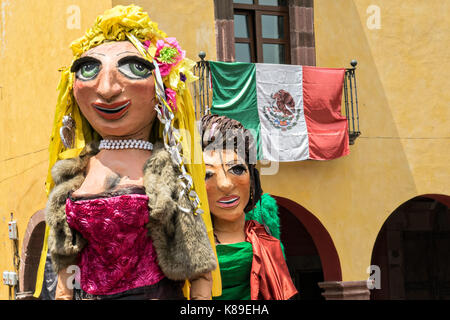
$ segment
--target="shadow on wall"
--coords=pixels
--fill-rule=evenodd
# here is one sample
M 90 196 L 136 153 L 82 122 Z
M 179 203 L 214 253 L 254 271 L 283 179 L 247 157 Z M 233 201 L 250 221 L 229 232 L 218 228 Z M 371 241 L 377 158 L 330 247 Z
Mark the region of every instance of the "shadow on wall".
M 366 7 L 354 0 L 344 1 L 338 1 L 316 0 L 315 15 L 317 66 L 326 67 L 339 67 L 347 64 L 353 59 L 358 60 L 357 75 L 357 81 L 361 135 L 358 139 L 350 154 L 351 161 L 346 162 L 350 166 L 351 180 L 349 186 L 355 197 L 363 190 L 370 194 L 379 193 L 383 189 L 385 194 L 397 194 L 399 181 L 404 186 L 410 186 L 412 193 L 416 190 L 415 184 L 400 136 L 396 118 L 392 112 L 397 106 L 389 105 L 394 95 L 400 95 L 399 91 L 387 86 L 384 80 L 386 73 L 400 72 L 404 66 L 398 65 L 389 66 L 385 64 L 379 64 L 393 53 L 384 52 L 381 56 L 379 51 L 375 51 L 379 46 L 377 40 L 385 29 L 368 29 L 367 22 L 371 15 L 366 12 Z M 371 201 L 375 205 L 382 205 L 377 201 L 378 197 L 374 197 Z M 395 168 L 395 175 L 390 174 Z M 374 208 L 378 212 L 385 211 Z M 383 15 L 388 13 L 381 11 Z

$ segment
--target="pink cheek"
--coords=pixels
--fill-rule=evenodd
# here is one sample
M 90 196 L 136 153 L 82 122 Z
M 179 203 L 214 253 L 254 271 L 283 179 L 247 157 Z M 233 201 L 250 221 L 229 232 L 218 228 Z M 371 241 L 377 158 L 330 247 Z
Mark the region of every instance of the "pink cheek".
M 208 195 L 212 195 L 214 192 L 214 188 L 210 183 L 206 183 L 206 190 Z
M 250 188 L 250 181 L 249 177 L 242 177 L 240 178 L 235 180 L 234 183 L 237 189 L 241 190 L 241 192 L 249 192 Z
M 235 177 L 235 179 L 233 179 L 233 183 L 240 186 L 249 185 L 250 179 L 249 181 L 249 176 L 238 176 L 240 177 Z
M 84 82 L 79 80 L 75 80 L 73 87 L 74 91 L 76 90 L 80 90 L 84 88 L 86 86 Z
M 80 94 L 82 94 L 85 88 L 85 84 L 84 86 L 80 81 L 76 81 L 73 87 L 73 93 L 76 98 L 80 96 Z
M 207 195 L 210 206 L 215 202 L 214 200 L 216 196 L 215 191 L 215 190 L 214 186 L 210 183 L 206 182 L 205 186 L 206 186 Z
M 90 100 L 90 97 L 92 97 L 93 91 L 92 85 L 85 84 L 84 82 L 80 81 L 76 81 L 73 86 L 73 94 L 75 98 L 75 99 L 80 106 L 81 107 Z
M 155 90 L 155 84 L 153 79 L 149 78 L 145 79 L 147 80 L 138 80 L 134 82 L 130 83 L 130 85 L 140 92 L 144 92 L 147 93 L 151 92 Z
M 146 98 L 152 96 L 154 96 L 155 90 L 154 92 L 154 87 L 153 87 L 148 84 L 139 84 L 141 85 L 136 85 L 131 88 L 133 88 L 132 90 L 136 96 L 141 96 Z

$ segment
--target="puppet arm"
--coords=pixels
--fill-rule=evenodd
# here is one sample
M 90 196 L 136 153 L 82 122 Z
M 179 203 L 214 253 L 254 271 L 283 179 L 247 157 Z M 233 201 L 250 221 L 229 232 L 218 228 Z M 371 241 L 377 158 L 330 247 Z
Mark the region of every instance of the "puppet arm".
M 60 270 L 58 273 L 57 285 L 55 295 L 55 300 L 72 300 L 73 298 L 73 290 L 68 288 L 67 284 L 68 280 L 68 278 L 73 274 L 67 272 L 67 268 Z
M 191 286 L 190 291 L 190 299 L 193 300 L 211 300 L 212 284 L 213 284 L 211 271 L 200 275 L 194 279 L 190 279 Z

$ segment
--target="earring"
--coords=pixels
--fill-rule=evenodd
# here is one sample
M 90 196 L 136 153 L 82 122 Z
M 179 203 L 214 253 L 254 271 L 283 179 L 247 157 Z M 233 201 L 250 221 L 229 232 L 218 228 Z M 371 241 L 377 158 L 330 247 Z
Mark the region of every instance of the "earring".
M 75 135 L 75 122 L 73 118 L 69 115 L 65 115 L 67 116 L 64 116 L 62 122 L 63 126 L 60 129 L 60 137 L 63 144 L 67 149 L 73 148 Z
M 253 210 L 255 205 L 253 201 L 253 189 L 254 188 L 250 187 L 250 194 L 248 203 L 246 207 L 247 211 L 249 211 Z

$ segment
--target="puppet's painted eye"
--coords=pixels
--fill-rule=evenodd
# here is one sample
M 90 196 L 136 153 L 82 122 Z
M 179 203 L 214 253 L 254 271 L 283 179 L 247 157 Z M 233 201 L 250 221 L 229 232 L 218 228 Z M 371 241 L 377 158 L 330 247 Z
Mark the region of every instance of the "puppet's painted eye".
M 80 66 L 80 67 L 76 73 L 76 78 L 85 81 L 94 79 L 98 74 L 100 70 L 100 64 L 97 62 L 87 62 Z
M 138 61 L 135 61 L 131 60 L 119 65 L 119 71 L 126 76 L 132 79 L 141 79 L 148 78 L 151 74 L 151 69 L 145 65 L 145 64 Z
M 207 170 L 205 174 L 205 180 L 207 180 L 213 177 L 214 176 L 214 172 Z
M 229 171 L 230 172 L 235 175 L 243 175 L 246 171 L 247 173 L 247 168 L 243 165 L 239 164 L 230 168 Z

